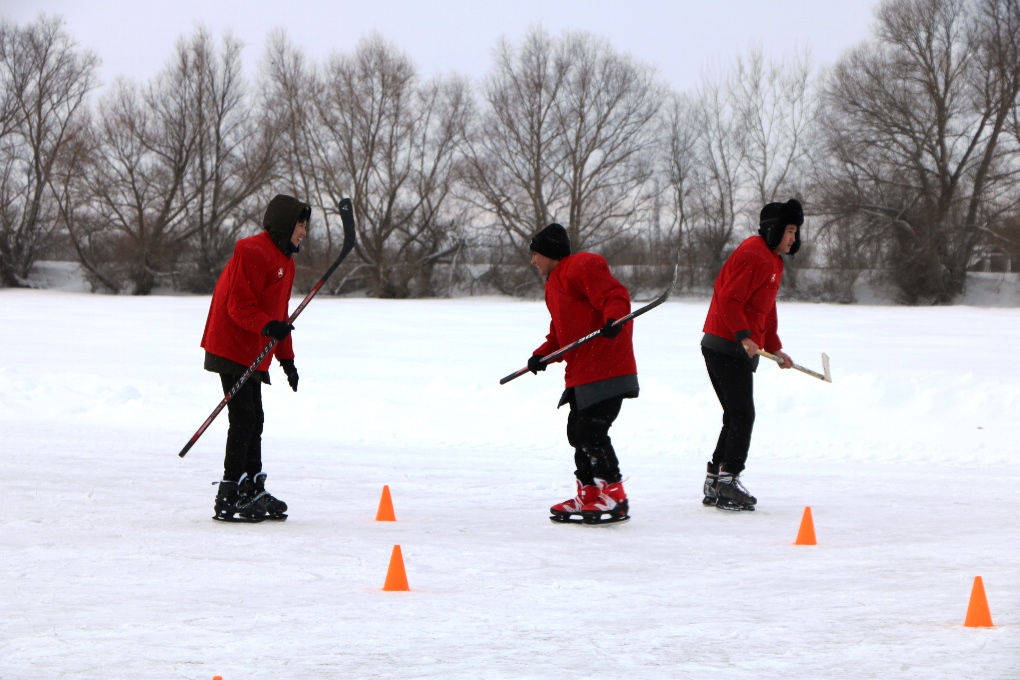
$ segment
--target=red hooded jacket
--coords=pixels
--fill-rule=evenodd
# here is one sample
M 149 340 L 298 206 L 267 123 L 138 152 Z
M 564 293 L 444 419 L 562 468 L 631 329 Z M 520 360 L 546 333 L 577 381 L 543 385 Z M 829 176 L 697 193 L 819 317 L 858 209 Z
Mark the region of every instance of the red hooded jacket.
M 611 275 L 607 262 L 604 257 L 591 253 L 581 252 L 562 258 L 548 277 L 545 288 L 545 301 L 551 316 L 550 330 L 545 343 L 535 350 L 534 354 L 546 355 L 602 327 L 609 318 L 619 319 L 630 313 L 630 300 L 628 290 Z M 611 339 L 598 337 L 560 357 L 566 361 L 565 382 L 568 388 L 626 375 L 637 374 L 632 342 L 633 324 L 628 322 L 617 337 Z
M 274 242 L 269 232 L 264 231 L 259 234 L 236 242 L 233 255 L 218 279 L 213 295 L 201 345 L 208 352 L 245 366 L 250 366 L 272 339 L 261 335 L 261 331 L 270 320 L 286 321 L 289 317 L 288 306 L 295 274 L 294 260 L 286 256 Z M 278 343 L 256 370 L 267 371 L 274 355 L 279 359 L 294 359 L 292 337 L 288 336 Z
M 739 341 L 735 334 L 741 331 L 749 331 L 751 340 L 768 352 L 775 352 L 783 347 L 777 332 L 776 296 L 780 287 L 784 266 L 783 258 L 771 250 L 762 237 L 755 235 L 742 242 L 724 264 L 715 282 L 713 294 L 703 331 L 735 343 Z

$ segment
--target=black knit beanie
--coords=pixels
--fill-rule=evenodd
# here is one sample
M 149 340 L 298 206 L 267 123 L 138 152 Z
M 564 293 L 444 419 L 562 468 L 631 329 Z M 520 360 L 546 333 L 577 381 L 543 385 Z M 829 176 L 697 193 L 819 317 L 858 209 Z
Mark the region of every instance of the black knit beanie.
M 773 202 L 764 206 L 760 212 L 759 233 L 766 242 L 770 250 L 775 250 L 781 243 L 786 226 L 792 224 L 798 227 L 797 234 L 789 254 L 793 255 L 799 250 L 801 243 L 799 228 L 803 225 L 804 219 L 802 207 L 799 201 L 792 198 L 785 203 Z
M 557 223 L 552 223 L 537 233 L 532 239 L 530 245 L 530 250 L 555 260 L 560 260 L 570 255 L 570 243 L 568 235 L 564 227 Z
M 288 195 L 278 194 L 270 202 L 263 217 L 263 227 L 269 233 L 277 247 L 288 256 L 299 249 L 290 242 L 296 223 L 310 220 L 311 208 L 308 204 Z

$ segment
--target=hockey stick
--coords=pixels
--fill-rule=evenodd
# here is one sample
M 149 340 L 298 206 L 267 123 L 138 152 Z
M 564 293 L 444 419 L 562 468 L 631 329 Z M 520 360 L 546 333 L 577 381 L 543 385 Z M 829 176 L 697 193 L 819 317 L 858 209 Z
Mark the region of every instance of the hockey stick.
M 619 326 L 651 310 L 660 305 L 668 299 L 676 285 L 679 267 L 678 263 L 675 267 L 672 281 L 669 287 L 659 296 L 643 307 L 615 321 L 613 327 Z M 548 363 L 569 351 L 592 340 L 600 335 L 601 329 L 597 329 L 573 342 L 541 358 L 542 363 Z M 513 373 L 506 376 L 499 381 L 501 385 L 516 379 L 530 370 L 527 366 Z
M 824 375 L 809 369 L 793 364 L 792 368 L 829 383 L 832 383 L 830 368 L 829 358 L 827 354 L 821 353 Z M 757 354 L 777 362 L 779 364 L 785 363 L 784 359 L 759 348 Z
M 340 254 L 289 317 L 288 322 L 292 324 L 347 256 L 354 247 L 356 239 L 356 234 L 352 203 L 349 198 L 343 198 L 337 205 L 343 225 L 344 239 Z M 227 404 L 243 386 L 252 374 L 273 349 L 277 343 L 277 339 L 271 339 L 268 344 L 238 381 L 224 397 L 198 430 L 180 452 L 179 456 L 183 458 Z

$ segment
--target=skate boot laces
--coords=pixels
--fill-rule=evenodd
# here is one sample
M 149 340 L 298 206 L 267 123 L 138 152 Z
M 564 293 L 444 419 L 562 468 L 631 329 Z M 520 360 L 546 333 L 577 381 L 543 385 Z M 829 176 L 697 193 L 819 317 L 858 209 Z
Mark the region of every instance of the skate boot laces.
M 752 505 L 756 504 L 756 498 L 749 493 L 740 480 L 739 475 L 734 475 L 730 473 L 720 472 L 715 490 L 718 495 L 728 499 L 747 504 Z

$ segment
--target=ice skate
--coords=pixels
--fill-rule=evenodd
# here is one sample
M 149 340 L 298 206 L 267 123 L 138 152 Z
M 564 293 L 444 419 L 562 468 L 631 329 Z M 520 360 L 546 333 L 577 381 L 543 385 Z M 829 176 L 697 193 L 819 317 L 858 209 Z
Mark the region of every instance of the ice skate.
M 630 519 L 628 512 L 629 508 L 629 503 L 621 481 L 610 484 L 604 480 L 596 478 L 597 489 L 599 493 L 597 497 L 583 506 L 581 512 L 583 523 L 589 525 L 609 524 L 623 522 Z
M 708 462 L 706 476 L 703 487 L 703 493 L 704 497 L 702 503 L 706 506 L 712 506 L 716 504 L 718 498 L 715 487 L 718 479 L 718 466 L 711 462 Z
M 233 482 L 224 480 L 220 481 L 215 504 L 215 514 L 212 519 L 227 522 L 240 522 L 249 523 L 260 522 L 266 519 L 265 505 L 256 497 L 254 483 L 247 475 L 242 475 L 241 481 Z
M 717 499 L 715 504 L 718 509 L 733 511 L 754 511 L 757 500 L 754 496 L 750 495 L 747 490 L 741 483 L 738 475 L 734 475 L 720 470 L 715 488 Z
M 599 487 L 594 485 L 586 486 L 576 480 L 577 490 L 577 495 L 573 498 L 550 507 L 550 520 L 559 523 L 579 523 L 583 522 L 582 511 L 585 505 L 598 499 L 600 492 Z
M 265 486 L 267 475 L 265 472 L 259 472 L 254 477 L 254 483 L 256 494 L 256 499 L 263 503 L 266 511 L 266 519 L 279 520 L 286 520 L 287 516 L 286 512 L 288 508 L 287 504 L 266 491 Z

